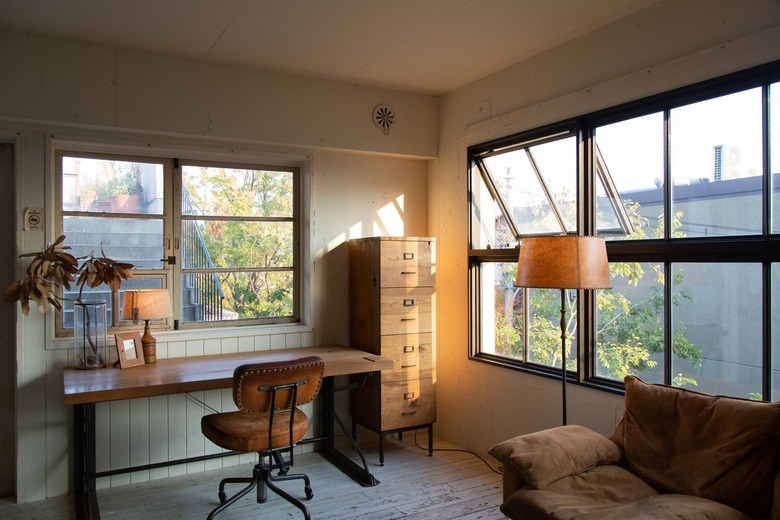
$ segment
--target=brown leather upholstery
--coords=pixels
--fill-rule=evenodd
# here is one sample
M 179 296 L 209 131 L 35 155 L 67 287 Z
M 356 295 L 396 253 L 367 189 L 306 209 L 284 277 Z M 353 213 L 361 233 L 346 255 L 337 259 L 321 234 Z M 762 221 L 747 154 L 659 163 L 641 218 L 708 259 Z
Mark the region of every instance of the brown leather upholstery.
M 289 412 L 282 411 L 275 414 L 273 425 L 273 435 L 269 445 L 269 426 L 271 399 L 272 393 L 268 391 L 258 391 L 258 388 L 301 381 L 309 381 L 297 389 L 297 406 L 309 403 L 318 395 L 321 386 L 324 364 L 320 357 L 310 356 L 290 362 L 275 362 L 252 364 L 239 366 L 234 372 L 233 399 L 240 411 L 214 414 L 203 417 L 201 425 L 203 434 L 220 447 L 236 451 L 257 452 L 288 445 L 290 441 Z M 294 420 L 292 442 L 297 443 L 305 436 L 308 426 L 308 418 L 303 411 L 297 409 Z M 277 392 L 275 407 L 277 411 L 290 408 L 293 393 L 291 389 L 284 389 Z
M 304 481 L 306 498 L 310 499 L 313 495 L 308 477 L 303 474 L 287 474 L 293 463 L 293 446 L 305 437 L 308 426 L 308 416 L 298 407 L 314 400 L 320 392 L 324 371 L 324 361 L 316 355 L 285 361 L 276 361 L 242 365 L 235 369 L 233 376 L 233 399 L 239 411 L 210 414 L 201 419 L 201 428 L 204 435 L 218 446 L 234 451 L 257 452 L 261 459 L 255 466 L 252 477 L 228 478 L 221 480 L 219 488 L 220 504 L 208 515 L 209 520 L 253 489 L 257 487 L 257 503 L 266 502 L 268 487 L 303 511 L 306 520 L 310 518 L 308 510 L 302 502 L 273 483 L 278 481 L 298 479 Z M 244 483 L 249 484 L 228 500 L 225 491 L 226 484 Z M 278 475 L 271 474 L 278 469 Z M 283 454 L 289 456 L 286 461 Z

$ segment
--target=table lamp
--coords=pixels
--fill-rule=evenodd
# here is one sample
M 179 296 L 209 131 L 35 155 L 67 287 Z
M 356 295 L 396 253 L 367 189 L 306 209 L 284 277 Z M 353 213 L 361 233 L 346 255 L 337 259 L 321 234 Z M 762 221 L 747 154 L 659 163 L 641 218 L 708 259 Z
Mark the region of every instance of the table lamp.
M 562 401 L 563 425 L 567 425 L 566 392 L 566 344 L 565 289 L 610 289 L 611 285 L 605 239 L 598 237 L 564 235 L 523 238 L 521 243 L 518 262 L 517 275 L 514 283 L 515 287 L 546 288 L 559 288 L 561 292 L 561 333 Z
M 139 319 L 145 321 L 144 333 L 141 340 L 146 365 L 156 362 L 156 340 L 151 334 L 149 324 L 150 320 L 162 319 L 172 316 L 172 309 L 167 289 L 139 289 L 135 290 L 125 290 L 124 295 L 121 316 L 122 320 L 131 320 L 136 323 Z

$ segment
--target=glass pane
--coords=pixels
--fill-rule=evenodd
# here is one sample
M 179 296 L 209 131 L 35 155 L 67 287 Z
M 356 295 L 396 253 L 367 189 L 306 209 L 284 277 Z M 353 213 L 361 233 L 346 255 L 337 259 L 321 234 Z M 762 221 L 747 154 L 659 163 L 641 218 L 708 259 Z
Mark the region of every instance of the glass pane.
M 133 161 L 62 156 L 62 211 L 102 212 L 100 213 L 128 213 L 154 215 L 163 215 L 163 185 L 164 177 L 162 164 Z
M 771 302 L 771 346 L 772 368 L 771 376 L 772 386 L 772 390 L 771 401 L 780 401 L 780 263 L 772 263 L 771 268 L 771 278 L 772 280 L 770 292 Z
M 511 263 L 483 263 L 481 271 L 482 280 L 480 285 L 482 289 L 481 302 L 481 352 L 495 354 L 523 360 L 522 328 L 523 306 L 523 290 L 513 286 L 516 274 L 517 262 Z
M 471 247 L 478 249 L 495 249 L 517 247 L 518 241 L 509 230 L 506 219 L 487 188 L 477 168 L 473 167 L 471 173 L 472 178 L 470 195 L 471 201 L 470 205 L 471 217 Z
M 114 260 L 132 263 L 136 268 L 149 269 L 160 269 L 163 256 L 163 219 L 104 218 L 100 217 L 64 216 L 63 221 L 63 232 L 66 236 L 65 245 L 71 247 L 70 253 L 78 258 L 89 255 L 106 256 Z
M 235 268 L 258 267 L 293 267 L 293 246 L 294 242 L 292 222 L 270 222 L 214 220 L 206 221 L 184 220 L 182 224 L 182 264 L 185 269 Z
M 633 374 L 650 383 L 664 383 L 664 287 L 663 264 L 628 262 L 610 264 L 612 290 L 596 291 L 597 308 L 596 372 L 596 376 L 622 381 L 626 375 Z
M 118 302 L 120 307 L 120 311 L 116 318 L 123 324 L 130 324 L 132 321 L 125 321 L 121 320 L 121 307 L 124 301 L 124 294 L 126 290 L 145 289 L 158 289 L 163 288 L 163 279 L 159 276 L 154 277 L 148 276 L 134 276 L 134 277 L 123 282 L 122 286 L 119 292 Z M 160 322 L 165 322 L 165 319 L 151 321 L 151 323 Z
M 286 171 L 276 171 L 217 167 L 189 166 L 185 165 L 182 169 L 183 183 L 183 214 L 188 215 L 221 216 L 270 217 L 293 218 L 293 173 Z
M 777 194 L 780 192 L 780 83 L 775 83 L 770 86 L 769 93 L 769 134 L 770 168 L 772 192 L 771 193 L 771 209 L 772 213 L 771 228 L 771 233 L 780 233 L 780 195 Z
M 597 175 L 597 214 L 598 234 L 610 240 L 633 239 L 647 239 L 663 237 L 664 222 L 663 217 L 664 190 L 662 189 L 664 172 L 663 117 L 662 113 L 657 113 L 600 127 L 595 130 L 597 153 L 596 167 L 601 175 Z M 614 207 L 617 203 L 622 207 L 629 224 L 622 222 Z M 610 196 L 609 181 L 613 183 L 617 193 Z M 600 152 L 603 164 L 598 159 Z M 606 184 L 602 176 L 607 178 Z
M 529 289 L 530 322 L 528 326 L 528 361 L 552 367 L 561 367 L 561 349 L 562 345 L 561 336 L 561 291 L 557 289 Z M 564 290 L 564 304 L 566 324 L 566 362 L 567 370 L 576 370 L 577 349 L 576 340 L 577 316 L 576 298 L 577 292 L 573 290 Z
M 577 150 L 575 137 L 569 137 L 550 142 L 488 157 L 485 162 L 499 192 L 502 196 L 521 235 L 553 233 L 576 230 L 576 186 Z M 544 185 L 552 198 L 552 202 L 545 191 Z
M 289 271 L 251 272 L 190 273 L 183 275 L 182 300 L 183 304 L 182 316 L 183 322 L 193 322 L 258 318 L 293 317 L 293 298 L 294 294 L 293 271 Z M 217 288 L 212 285 L 218 283 Z
M 687 237 L 746 235 L 762 233 L 762 126 L 761 89 L 757 88 L 677 108 L 671 111 L 671 171 L 673 183 L 672 198 L 672 209 L 681 234 Z
M 672 285 L 676 304 L 672 309 L 673 356 L 672 361 L 672 383 L 676 386 L 694 387 L 701 392 L 747 398 L 760 398 L 762 391 L 762 273 L 761 263 L 682 263 L 672 265 Z

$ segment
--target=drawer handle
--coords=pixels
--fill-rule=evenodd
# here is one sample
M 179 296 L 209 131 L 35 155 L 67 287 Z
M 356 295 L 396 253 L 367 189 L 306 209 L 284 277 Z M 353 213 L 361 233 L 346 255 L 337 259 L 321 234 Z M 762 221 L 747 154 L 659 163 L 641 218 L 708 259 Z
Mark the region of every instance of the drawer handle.
M 406 307 L 410 307 L 415 305 L 415 300 L 413 299 L 404 299 L 403 302 L 403 306 Z
M 402 415 L 413 415 L 417 413 L 417 412 L 415 409 L 414 411 L 410 411 L 402 412 L 401 416 Z
M 406 260 L 410 260 L 414 259 L 414 253 L 405 252 L 404 254 L 403 252 L 403 259 Z
M 405 400 L 414 399 L 416 394 L 414 393 L 416 392 L 405 392 L 404 394 L 404 398 Z
M 407 321 L 414 321 L 417 319 L 415 318 L 401 318 L 401 320 L 402 322 Z
M 404 275 L 414 275 L 418 273 L 415 271 L 402 271 L 401 274 Z
M 415 351 L 415 347 L 413 346 L 404 346 L 403 348 L 403 352 L 406 353 L 410 353 Z
M 416 364 L 413 364 L 409 365 L 402 365 L 401 368 L 412 368 L 417 366 Z

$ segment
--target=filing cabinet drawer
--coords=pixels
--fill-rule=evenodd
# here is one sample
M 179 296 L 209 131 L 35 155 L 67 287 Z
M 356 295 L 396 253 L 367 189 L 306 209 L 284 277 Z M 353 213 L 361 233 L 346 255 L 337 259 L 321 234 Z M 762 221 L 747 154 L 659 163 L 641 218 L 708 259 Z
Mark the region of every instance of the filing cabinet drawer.
M 381 243 L 380 254 L 381 287 L 405 287 L 434 286 L 434 269 L 435 261 L 432 257 L 433 252 L 430 242 L 406 241 L 385 241 Z
M 436 416 L 436 403 L 435 388 L 432 379 L 425 379 L 413 380 L 402 382 L 382 383 L 381 388 L 382 402 L 381 406 L 382 410 L 381 427 L 383 431 L 435 422 Z
M 394 359 L 394 369 L 381 371 L 381 382 L 394 382 L 425 378 L 435 378 L 435 352 L 434 335 L 430 333 L 418 334 L 394 335 L 381 337 L 381 356 Z
M 435 315 L 435 298 L 432 288 L 386 288 L 381 290 L 380 301 L 380 312 L 382 316 L 380 331 L 380 336 L 423 332 L 431 332 L 435 331 L 434 319 Z

